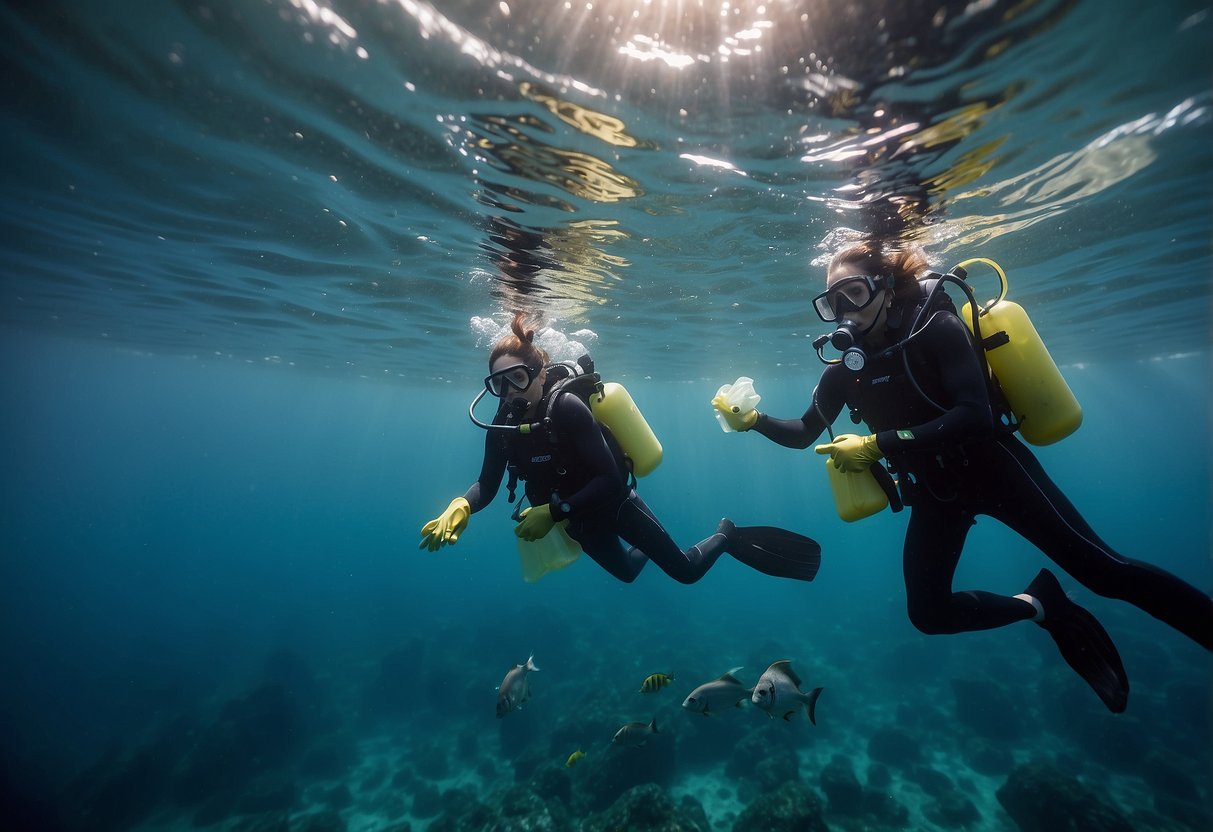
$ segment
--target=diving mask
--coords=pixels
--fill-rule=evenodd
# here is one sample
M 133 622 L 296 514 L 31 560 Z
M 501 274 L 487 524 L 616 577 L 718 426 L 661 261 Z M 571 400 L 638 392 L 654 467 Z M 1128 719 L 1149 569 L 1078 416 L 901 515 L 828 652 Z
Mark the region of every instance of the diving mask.
M 882 290 L 891 287 L 892 279 L 886 276 L 851 275 L 838 280 L 824 292 L 813 298 L 813 304 L 816 312 L 823 321 L 830 322 L 837 321 L 846 315 L 864 309 L 874 301 Z
M 484 379 L 485 388 L 492 395 L 499 398 L 504 398 L 512 388 L 520 392 L 526 391 L 532 383 L 538 371 L 524 363 L 518 363 L 492 373 Z

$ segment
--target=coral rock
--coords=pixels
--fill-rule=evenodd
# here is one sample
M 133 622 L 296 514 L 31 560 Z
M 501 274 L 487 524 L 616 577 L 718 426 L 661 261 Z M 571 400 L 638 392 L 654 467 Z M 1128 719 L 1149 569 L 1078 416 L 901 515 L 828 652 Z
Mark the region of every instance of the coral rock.
M 1126 832 L 1132 832 L 1133 826 L 1117 808 L 1106 802 L 1072 776 L 1052 766 L 1034 763 L 1018 766 L 997 793 L 998 800 L 1024 832 Z
M 744 810 L 733 827 L 733 832 L 828 832 L 828 828 L 822 816 L 822 800 L 812 789 L 798 782 L 788 782 L 776 791 L 761 796 Z

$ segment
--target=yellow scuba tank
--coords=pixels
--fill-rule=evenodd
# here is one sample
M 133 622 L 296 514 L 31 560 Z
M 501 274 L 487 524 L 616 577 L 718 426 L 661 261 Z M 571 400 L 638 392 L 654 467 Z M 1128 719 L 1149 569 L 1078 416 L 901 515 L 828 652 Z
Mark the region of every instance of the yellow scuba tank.
M 663 451 L 662 446 L 626 389 L 618 383 L 608 382 L 603 385 L 601 394 L 590 395 L 590 408 L 595 419 L 610 429 L 623 452 L 631 462 L 634 476 L 642 477 L 652 472 L 661 463 Z
M 870 470 L 854 473 L 846 473 L 836 468 L 828 455 L 824 460 L 838 516 L 845 522 L 853 522 L 878 513 L 889 505 L 888 497 Z
M 837 514 L 845 522 L 853 522 L 874 515 L 890 505 L 889 496 L 877 480 L 871 469 L 853 473 L 844 472 L 835 467 L 831 457 L 825 456 L 824 462 Z M 825 423 L 829 422 L 818 406 L 814 390 L 813 406 Z M 836 438 L 832 430 L 828 432 L 831 442 Z M 893 509 L 900 512 L 900 504 Z
M 959 264 L 958 269 L 974 263 L 985 263 L 999 275 L 1001 288 L 999 296 L 978 311 L 983 340 L 1005 332 L 1005 341 L 984 347 L 988 363 L 1019 423 L 1019 431 L 1029 443 L 1040 446 L 1054 443 L 1072 434 L 1082 423 L 1082 409 L 1053 360 L 1034 326 L 1021 306 L 1005 299 L 1008 286 L 1005 272 L 997 263 L 986 258 L 972 258 Z M 961 310 L 966 325 L 973 331 L 973 303 L 964 303 Z
M 546 574 L 566 567 L 575 562 L 582 553 L 581 546 L 567 534 L 568 520 L 560 520 L 544 537 L 534 541 L 526 541 L 516 537 L 524 581 L 529 583 L 537 581 Z

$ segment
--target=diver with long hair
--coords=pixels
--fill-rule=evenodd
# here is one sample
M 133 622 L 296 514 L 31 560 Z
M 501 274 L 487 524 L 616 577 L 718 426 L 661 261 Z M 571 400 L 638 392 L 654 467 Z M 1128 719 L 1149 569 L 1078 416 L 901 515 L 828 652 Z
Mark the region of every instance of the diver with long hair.
M 754 431 L 785 447 L 804 449 L 812 446 L 846 406 L 873 431 L 867 436 L 844 434 L 814 448 L 842 472 L 863 473 L 887 458 L 898 475 L 901 498 L 912 509 L 904 543 L 903 566 L 909 617 L 915 627 L 926 634 L 946 634 L 994 628 L 1032 620 L 1049 632 L 1067 663 L 1089 684 L 1113 713 L 1127 706 L 1128 679 L 1115 646 L 1095 617 L 1068 598 L 1053 573 L 1043 568 L 1021 595 L 1007 596 L 978 590 L 954 591 L 952 583 L 965 540 L 978 514 L 994 517 L 1024 537 L 1085 587 L 1101 596 L 1127 601 L 1213 651 L 1213 598 L 1158 567 L 1120 555 L 1099 538 L 1008 425 L 997 419 L 983 354 L 945 294 L 928 290 L 927 261 L 919 249 L 886 247 L 872 241 L 852 246 L 834 255 L 828 269 L 826 290 L 813 301 L 820 318 L 835 324 L 849 346 L 841 361 L 826 366 L 805 413 L 798 419 L 776 419 L 752 409 L 740 413 L 718 395 L 712 405 L 736 431 Z
M 633 582 L 650 559 L 676 581 L 689 584 L 699 580 L 724 552 L 766 574 L 812 581 L 820 562 L 820 547 L 807 537 L 773 527 L 740 527 L 723 518 L 715 533 L 685 551 L 678 546 L 632 486 L 628 464 L 617 441 L 597 419 L 583 399 L 563 389 L 548 355 L 534 343 L 536 329 L 521 311 L 512 318 L 511 332 L 497 341 L 490 353 L 485 389 L 501 402 L 486 435 L 483 465 L 479 476 L 463 496 L 455 498 L 441 515 L 422 526 L 420 547 L 435 551 L 458 540 L 471 515 L 492 502 L 507 471 L 523 481 L 531 507 L 522 512 L 514 534 L 524 541 L 536 541 L 551 533 L 556 522 L 567 519 L 567 534 L 595 561 L 620 581 Z

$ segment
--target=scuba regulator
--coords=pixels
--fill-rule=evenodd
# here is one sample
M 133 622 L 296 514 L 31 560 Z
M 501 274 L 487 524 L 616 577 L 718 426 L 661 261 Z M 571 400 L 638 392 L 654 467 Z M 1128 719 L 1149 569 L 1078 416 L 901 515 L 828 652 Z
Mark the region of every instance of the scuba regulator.
M 866 365 L 867 357 L 860 344 L 865 333 L 859 332 L 858 328 L 853 322 L 844 320 L 834 332 L 822 335 L 815 339 L 812 344 L 822 362 L 827 364 L 836 362 L 826 358 L 823 353 L 824 346 L 828 343 L 842 354 L 839 360 L 849 369 L 853 371 L 860 371 Z

